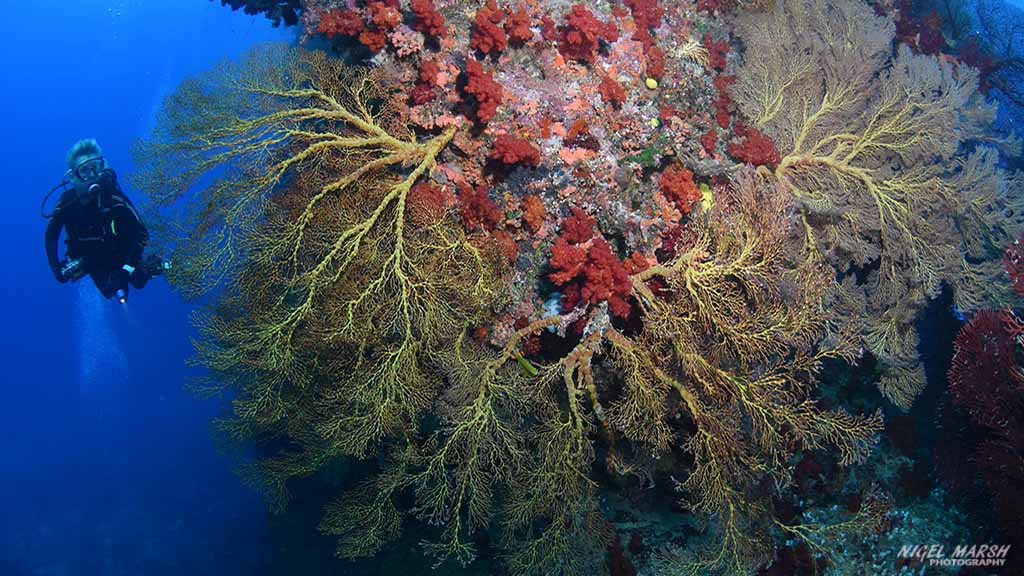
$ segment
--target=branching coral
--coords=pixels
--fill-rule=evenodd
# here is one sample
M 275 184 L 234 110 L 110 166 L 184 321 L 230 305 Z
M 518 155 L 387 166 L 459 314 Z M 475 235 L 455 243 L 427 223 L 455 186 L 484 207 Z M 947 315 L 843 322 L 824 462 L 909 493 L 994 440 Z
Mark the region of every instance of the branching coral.
M 285 480 L 311 472 L 334 454 L 363 455 L 384 438 L 414 433 L 419 412 L 430 406 L 438 381 L 424 362 L 452 345 L 456 335 L 483 310 L 497 285 L 489 243 L 468 237 L 450 218 L 421 228 L 408 225 L 407 201 L 414 184 L 428 175 L 454 130 L 418 142 L 395 118 L 396 95 L 384 89 L 369 71 L 348 68 L 324 54 L 272 45 L 252 49 L 239 64 L 228 63 L 184 83 L 167 100 L 153 137 L 135 149 L 142 172 L 138 182 L 165 211 L 180 211 L 172 220 L 183 224 L 174 237 L 175 285 L 192 296 L 219 288 L 213 308 L 198 320 L 203 333 L 199 356 L 220 387 L 234 386 L 233 414 L 220 425 L 237 438 L 283 433 L 293 447 L 256 464 L 253 478 L 279 505 L 286 501 Z
M 795 196 L 803 214 L 808 258 L 826 257 L 841 273 L 874 270 L 865 284 L 850 288 L 864 291 L 867 323 L 863 325 L 865 345 L 892 368 L 901 371 L 899 387 L 920 390 L 924 381 L 911 385 L 913 374 L 919 375 L 915 335 L 908 323 L 945 281 L 957 288 L 957 303 L 970 310 L 995 295 L 994 246 L 1005 246 L 1020 226 L 998 209 L 1020 203 L 1007 193 L 1007 183 L 992 163 L 992 152 L 983 148 L 966 155 L 960 145 L 978 136 L 991 118 L 991 110 L 978 102 L 976 72 L 901 48 L 891 57 L 892 22 L 874 15 L 866 5 L 851 1 L 823 3 L 804 0 L 779 2 L 767 16 L 741 18 L 737 30 L 748 49 L 731 93 L 741 111 L 774 140 L 782 157 L 773 173 Z M 908 406 L 915 393 L 900 392 L 900 405 Z
M 812 382 L 822 359 L 854 357 L 854 339 L 830 320 L 833 288 L 829 272 L 821 266 L 797 263 L 788 257 L 790 203 L 781 187 L 760 188 L 750 173 L 740 174 L 736 186 L 715 204 L 733 207 L 727 211 L 716 207 L 702 222 L 694 245 L 668 263 L 652 266 L 632 278 L 645 321 L 643 333 L 634 340 L 619 335 L 608 338 L 627 381 L 626 394 L 607 408 L 608 421 L 632 441 L 649 443 L 654 450 L 661 449 L 672 439 L 663 421 L 652 422 L 649 415 L 660 411 L 671 396 L 679 399 L 696 427 L 684 445 L 695 457 L 694 469 L 679 485 L 690 497 L 691 507 L 717 517 L 719 546 L 705 557 L 666 559 L 678 573 L 746 573 L 764 559 L 767 526 L 760 524 L 768 515 L 767 495 L 760 490 L 767 478 L 783 486 L 790 476 L 788 460 L 798 445 L 810 449 L 833 445 L 845 465 L 865 459 L 881 426 L 880 414 L 864 417 L 821 409 L 813 398 Z M 670 289 L 656 296 L 646 283 L 658 277 Z

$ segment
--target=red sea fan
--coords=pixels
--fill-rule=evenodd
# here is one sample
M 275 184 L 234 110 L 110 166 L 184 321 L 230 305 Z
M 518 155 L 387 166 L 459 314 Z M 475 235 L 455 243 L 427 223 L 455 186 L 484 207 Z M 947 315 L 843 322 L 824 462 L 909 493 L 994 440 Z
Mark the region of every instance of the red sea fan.
M 960 330 L 954 343 L 954 354 L 948 374 L 949 390 L 954 403 L 966 411 L 975 425 L 1003 433 L 1022 416 L 1022 380 L 1015 356 L 1015 341 L 1006 329 L 1005 323 L 999 312 L 984 310 L 977 313 L 971 321 Z
M 1015 293 L 1024 295 L 1024 245 L 1019 238 L 1004 252 L 1003 263 L 1009 276 L 1012 288 Z

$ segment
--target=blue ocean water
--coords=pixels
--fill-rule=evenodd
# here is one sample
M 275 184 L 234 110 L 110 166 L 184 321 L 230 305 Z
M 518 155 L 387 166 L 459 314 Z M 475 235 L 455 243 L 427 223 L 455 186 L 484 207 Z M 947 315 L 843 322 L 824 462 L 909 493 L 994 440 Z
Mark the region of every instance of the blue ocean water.
M 197 401 L 182 387 L 189 373 L 184 361 L 191 355 L 189 309 L 158 278 L 123 306 L 101 298 L 89 280 L 63 285 L 54 282 L 45 259 L 40 199 L 62 177 L 66 150 L 80 138 L 96 138 L 131 196 L 124 176 L 133 171 L 128 146 L 148 131 L 162 98 L 182 79 L 261 40 L 289 39 L 291 33 L 272 28 L 267 20 L 249 17 L 203 0 L 46 0 L 5 3 L 6 38 L 2 44 L 0 106 L 5 111 L 2 152 L 6 194 L 2 218 L 3 371 L 0 410 L 0 569 L 1 575 L 259 574 L 267 529 L 265 505 L 232 474 L 230 459 L 216 451 L 207 431 L 210 418 L 220 407 Z

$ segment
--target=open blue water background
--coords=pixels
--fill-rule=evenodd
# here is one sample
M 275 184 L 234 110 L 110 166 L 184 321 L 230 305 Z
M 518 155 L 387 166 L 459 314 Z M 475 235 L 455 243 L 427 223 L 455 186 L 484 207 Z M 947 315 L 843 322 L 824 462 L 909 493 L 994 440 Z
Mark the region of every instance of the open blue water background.
M 55 283 L 45 260 L 39 203 L 43 194 L 62 178 L 66 150 L 79 138 L 96 137 L 129 194 L 130 143 L 148 131 L 162 98 L 184 78 L 261 40 L 290 39 L 292 33 L 273 29 L 266 20 L 243 15 L 204 0 L 47 0 L 4 3 L 5 39 L 0 43 L 3 193 L 0 281 L 3 316 L 0 416 L 0 575 L 141 575 L 260 574 L 267 537 L 266 507 L 232 475 L 230 458 L 216 452 L 208 434 L 208 418 L 219 409 L 216 402 L 199 402 L 183 389 L 191 353 L 188 308 L 158 278 L 123 306 L 102 300 L 88 279 L 72 286 Z

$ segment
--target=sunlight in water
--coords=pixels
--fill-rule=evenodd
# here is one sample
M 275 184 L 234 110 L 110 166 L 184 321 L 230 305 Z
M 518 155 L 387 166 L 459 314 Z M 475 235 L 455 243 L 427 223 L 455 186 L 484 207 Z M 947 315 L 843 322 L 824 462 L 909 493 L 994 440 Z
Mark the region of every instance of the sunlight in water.
M 78 338 L 79 370 L 79 392 L 88 392 L 94 390 L 99 381 L 123 375 L 127 370 L 127 362 L 117 335 L 111 325 L 111 303 L 105 301 L 91 282 L 77 282 L 76 287 L 76 331 Z

